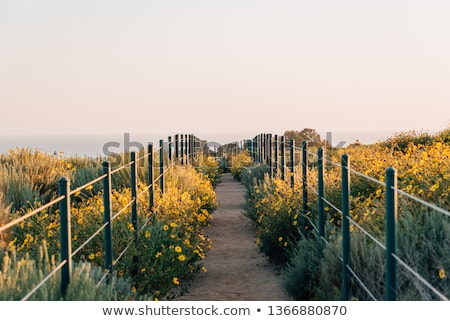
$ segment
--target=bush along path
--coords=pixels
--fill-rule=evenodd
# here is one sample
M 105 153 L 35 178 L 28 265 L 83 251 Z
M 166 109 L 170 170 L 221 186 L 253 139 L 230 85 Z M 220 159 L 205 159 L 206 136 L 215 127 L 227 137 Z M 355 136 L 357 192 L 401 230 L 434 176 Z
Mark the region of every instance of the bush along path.
M 292 300 L 284 291 L 280 285 L 279 273 L 259 249 L 255 241 L 255 223 L 244 214 L 245 202 L 244 198 L 245 188 L 241 183 L 234 180 L 231 174 L 224 174 L 216 190 L 219 207 L 214 213 L 211 225 L 205 232 L 212 241 L 213 247 L 202 262 L 206 272 L 195 276 L 192 284 L 183 295 L 175 299 L 182 301 L 279 301 Z

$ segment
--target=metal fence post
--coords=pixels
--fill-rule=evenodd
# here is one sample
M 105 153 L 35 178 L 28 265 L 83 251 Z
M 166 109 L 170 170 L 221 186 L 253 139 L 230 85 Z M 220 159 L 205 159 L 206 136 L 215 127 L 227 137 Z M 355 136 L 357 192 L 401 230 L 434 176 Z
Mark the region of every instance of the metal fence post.
M 160 140 L 159 147 L 160 145 L 160 186 L 161 192 L 163 195 L 164 191 L 164 155 L 163 140 Z
M 280 159 L 281 165 L 280 163 L 281 174 L 281 178 L 284 182 L 285 178 L 285 138 L 283 134 L 280 138 Z
M 349 162 L 348 155 L 344 154 L 342 157 L 342 226 L 341 224 L 342 231 L 342 244 L 343 252 L 342 275 L 342 300 L 350 300 L 350 281 L 348 268 L 350 265 L 350 230 L 349 226 L 350 206 L 350 185 Z
M 137 238 L 138 224 L 138 218 L 137 207 L 138 203 L 137 196 L 137 175 L 136 156 L 135 152 L 131 152 L 131 166 L 130 170 L 131 174 L 130 181 L 131 179 L 131 196 L 133 200 L 132 207 L 131 219 L 135 234 L 136 239 Z
M 169 164 L 172 163 L 172 137 L 170 136 L 168 136 L 168 154 Z
M 274 135 L 274 150 L 273 171 L 273 175 L 275 175 L 277 174 L 278 166 L 278 135 Z
M 396 301 L 396 261 L 393 256 L 396 252 L 396 230 L 397 208 L 397 171 L 391 167 L 386 170 L 386 300 L 391 301 Z
M 112 230 L 111 211 L 112 207 L 111 196 L 111 191 L 112 187 L 111 180 L 111 169 L 110 164 L 107 160 L 102 163 L 103 167 L 103 174 L 106 175 L 103 180 L 103 187 L 104 191 L 103 195 L 104 211 L 104 216 L 103 223 L 106 224 L 104 231 L 104 239 L 105 261 L 105 267 L 111 274 L 113 270 L 113 261 Z
M 179 160 L 179 136 L 177 133 L 175 136 L 175 160 L 178 164 Z
M 273 170 L 272 147 L 272 134 L 268 134 L 267 144 L 268 152 L 268 161 L 270 173 L 270 176 L 273 177 Z
M 303 214 L 302 225 L 302 229 L 305 230 L 306 224 L 306 220 L 305 216 L 307 215 L 308 211 L 308 206 L 307 202 L 308 202 L 307 180 L 307 170 L 308 166 L 307 149 L 307 142 L 303 140 L 302 147 L 302 210 Z
M 62 177 L 59 181 L 59 196 L 64 196 L 64 199 L 59 202 L 60 220 L 60 243 L 61 249 L 60 253 L 61 257 L 61 262 L 66 262 L 63 266 L 61 270 L 61 293 L 63 297 L 66 292 L 68 286 L 71 280 L 72 270 L 72 254 L 71 243 L 72 239 L 71 234 L 70 211 L 70 182 L 66 177 Z
M 325 236 L 324 229 L 325 224 L 324 203 L 324 178 L 323 155 L 323 149 L 320 147 L 318 150 L 318 222 L 319 238 Z
M 153 179 L 154 175 L 153 170 L 153 160 L 154 162 L 153 153 L 153 144 L 149 142 L 148 147 L 148 174 L 149 194 L 149 210 L 152 211 L 154 207 L 154 183 Z
M 295 141 L 294 139 L 290 139 L 290 164 L 289 164 L 291 176 L 291 186 L 293 189 L 295 182 Z

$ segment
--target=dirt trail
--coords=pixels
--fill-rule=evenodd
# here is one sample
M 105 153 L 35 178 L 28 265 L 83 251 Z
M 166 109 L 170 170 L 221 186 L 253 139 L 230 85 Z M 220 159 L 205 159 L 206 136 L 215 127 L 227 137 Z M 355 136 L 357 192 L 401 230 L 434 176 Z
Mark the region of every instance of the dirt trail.
M 292 300 L 281 288 L 279 284 L 279 275 L 260 250 L 255 243 L 255 224 L 243 214 L 245 202 L 244 197 L 245 189 L 243 185 L 233 179 L 230 174 L 224 174 L 216 190 L 219 206 L 213 214 L 211 226 L 206 232 L 212 241 L 213 249 L 208 252 L 207 257 L 202 261 L 208 272 L 196 275 L 186 294 L 176 299 L 183 301 L 278 301 Z

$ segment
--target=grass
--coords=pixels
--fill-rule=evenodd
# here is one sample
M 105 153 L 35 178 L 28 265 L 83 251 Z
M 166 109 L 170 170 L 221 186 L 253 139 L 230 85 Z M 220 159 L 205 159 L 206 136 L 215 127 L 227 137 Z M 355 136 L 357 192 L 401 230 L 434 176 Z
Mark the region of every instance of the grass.
M 73 194 L 71 207 L 72 249 L 79 251 L 74 257 L 75 266 L 71 284 L 64 299 L 59 292 L 60 282 L 58 273 L 30 299 L 37 300 L 115 300 L 168 299 L 183 287 L 194 274 L 202 270 L 200 262 L 211 245 L 203 230 L 211 219 L 211 214 L 217 206 L 213 186 L 220 178 L 219 170 L 212 160 L 207 160 L 209 168 L 204 168 L 205 162 L 194 168 L 190 166 L 172 166 L 165 174 L 165 194 L 160 194 L 159 185 L 154 187 L 155 208 L 153 212 L 148 209 L 149 194 L 145 191 L 148 165 L 144 157 L 138 167 L 138 232 L 131 223 L 131 209 L 127 206 L 131 201 L 130 176 L 129 167 L 117 172 L 113 176 L 112 206 L 113 214 L 121 212 L 113 221 L 114 272 L 108 284 L 95 286 L 103 275 L 104 251 L 103 232 L 86 242 L 103 224 L 103 194 L 101 182 L 89 186 L 79 193 Z M 18 149 L 0 157 L 0 170 L 4 174 L 0 183 L 0 224 L 4 224 L 38 207 L 56 196 L 59 177 L 65 176 L 71 179 L 72 188 L 83 185 L 102 174 L 102 159 L 96 159 L 58 156 L 46 154 L 36 150 Z M 59 209 L 53 206 L 3 232 L 0 241 L 0 259 L 2 298 L 6 300 L 18 300 L 44 276 L 55 267 L 55 261 L 59 256 L 60 243 L 59 236 Z M 127 156 L 110 159 L 113 168 L 117 168 L 128 161 Z M 159 164 L 154 169 L 154 177 L 159 176 Z M 13 293 L 18 285 L 22 291 Z M 147 255 L 141 255 L 144 249 Z

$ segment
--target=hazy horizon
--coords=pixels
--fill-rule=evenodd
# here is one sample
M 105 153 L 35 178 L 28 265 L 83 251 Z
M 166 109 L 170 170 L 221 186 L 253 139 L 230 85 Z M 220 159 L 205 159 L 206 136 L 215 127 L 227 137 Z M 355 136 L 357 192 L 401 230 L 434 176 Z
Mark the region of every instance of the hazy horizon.
M 0 153 L 7 153 L 10 149 L 23 148 L 37 149 L 47 153 L 62 152 L 67 156 L 88 156 L 93 157 L 104 156 L 103 149 L 104 145 L 109 142 L 115 142 L 120 144 L 120 147 L 113 149 L 117 151 L 123 151 L 127 140 L 124 134 L 129 134 L 128 142 L 139 144 L 145 147 L 150 143 L 157 147 L 161 138 L 166 143 L 170 135 L 173 141 L 175 134 L 167 133 L 154 134 L 131 133 L 117 133 L 90 135 L 83 134 L 75 135 L 30 135 L 0 136 Z M 394 132 L 369 132 L 365 131 L 359 132 L 349 132 L 342 131 L 338 132 L 330 132 L 333 146 L 341 146 L 343 141 L 344 147 L 358 140 L 363 144 L 372 144 L 387 139 L 396 133 Z M 221 135 L 209 133 L 200 133 L 190 132 L 199 138 L 205 140 L 223 145 L 228 143 L 241 142 L 246 139 L 251 139 L 260 133 L 230 133 Z M 323 140 L 327 140 L 327 132 L 318 132 Z M 285 131 L 277 133 L 273 132 L 270 133 L 282 135 Z
M 450 2 L 442 0 L 359 1 L 355 0 L 332 1 L 328 0 L 310 2 L 262 0 L 216 1 L 212 0 L 127 2 L 114 0 L 67 1 L 51 0 L 34 1 L 30 0 L 16 1 L 5 0 L 0 2 L 0 105 L 2 112 L 1 136 L 12 137 L 50 135 L 85 135 L 93 137 L 106 133 L 119 134 L 128 132 L 134 135 L 180 132 L 206 134 L 216 140 L 263 132 L 279 133 L 291 129 L 315 128 L 322 136 L 326 132 L 364 133 L 368 137 L 376 132 L 389 133 L 411 130 L 440 131 L 450 124 Z M 354 136 L 335 139 L 350 140 L 359 138 Z

